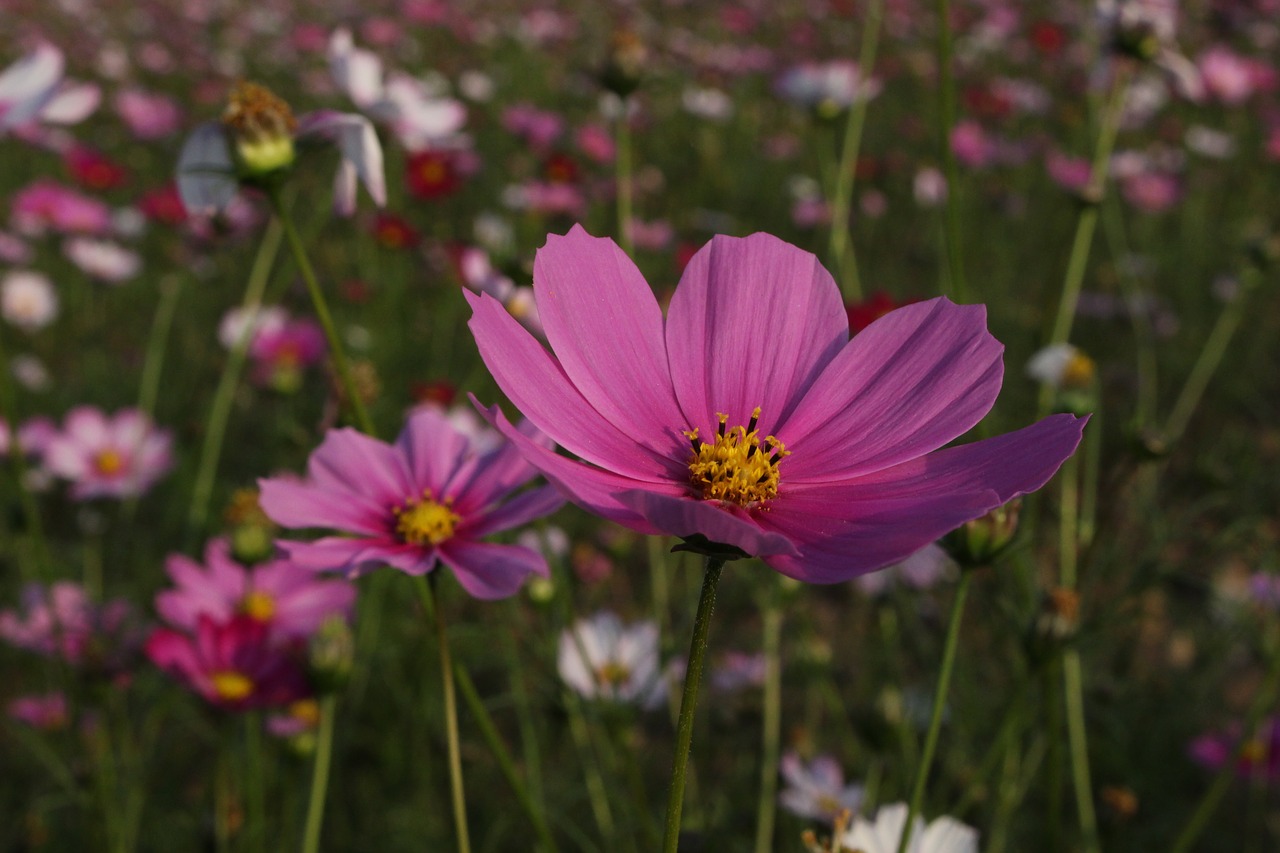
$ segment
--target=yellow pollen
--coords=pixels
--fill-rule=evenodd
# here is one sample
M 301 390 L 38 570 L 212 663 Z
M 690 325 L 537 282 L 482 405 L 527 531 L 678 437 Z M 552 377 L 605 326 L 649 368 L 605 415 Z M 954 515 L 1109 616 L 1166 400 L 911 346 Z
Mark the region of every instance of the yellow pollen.
M 241 701 L 249 697 L 254 691 L 254 682 L 242 673 L 232 670 L 213 673 L 211 679 L 215 693 L 223 700 L 231 702 Z
M 460 517 L 450 509 L 451 499 L 442 504 L 429 497 L 429 492 L 425 492 L 422 500 L 409 503 L 406 507 L 396 507 L 392 512 L 397 517 L 395 532 L 404 543 L 416 545 L 437 545 L 452 537 L 456 524 L 460 521 Z
M 240 606 L 241 612 L 259 622 L 269 622 L 273 617 L 276 611 L 276 604 L 273 597 L 268 593 L 259 590 L 255 590 L 247 594 L 242 601 Z
M 693 452 L 689 459 L 690 482 L 696 496 L 706 500 L 728 501 L 744 507 L 754 507 L 777 497 L 779 481 L 778 465 L 789 453 L 781 441 L 771 434 L 761 440 L 756 426 L 762 410 L 756 406 L 748 425 L 727 429 L 728 415 L 719 413 L 719 427 L 713 443 L 701 441 L 697 429 L 683 432 L 691 441 Z
M 124 466 L 123 458 L 117 451 L 108 449 L 102 451 L 96 455 L 94 462 L 96 468 L 99 474 L 106 476 L 111 476 L 120 472 Z
M 223 123 L 230 127 L 239 139 L 249 142 L 261 142 L 282 137 L 291 137 L 296 129 L 297 123 L 288 104 L 264 86 L 242 80 L 234 86 L 228 98 L 228 103 L 223 114 Z
M 599 685 L 604 686 L 615 687 L 626 683 L 631 677 L 631 670 L 625 665 L 615 661 L 610 661 L 603 664 L 595 670 L 595 678 Z

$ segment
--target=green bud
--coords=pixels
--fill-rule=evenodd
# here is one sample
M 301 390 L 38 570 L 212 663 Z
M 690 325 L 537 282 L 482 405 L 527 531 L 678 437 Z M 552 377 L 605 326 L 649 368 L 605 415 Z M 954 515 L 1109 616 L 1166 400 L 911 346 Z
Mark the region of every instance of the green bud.
M 967 522 L 943 538 L 942 546 L 963 568 L 972 568 L 991 564 L 1010 544 L 1017 532 L 1021 503 L 1021 499 L 1015 499 L 978 518 Z
M 312 682 L 318 694 L 323 695 L 335 692 L 342 688 L 349 679 L 354 665 L 354 637 L 350 626 L 344 616 L 335 615 L 328 618 L 311 638 L 309 644 L 309 668 Z

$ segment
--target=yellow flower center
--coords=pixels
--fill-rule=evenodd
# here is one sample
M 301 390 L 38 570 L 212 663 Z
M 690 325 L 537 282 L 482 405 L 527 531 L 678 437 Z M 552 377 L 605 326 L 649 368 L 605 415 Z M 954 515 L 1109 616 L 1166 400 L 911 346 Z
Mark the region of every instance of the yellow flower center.
M 442 504 L 434 501 L 426 491 L 422 500 L 410 503 L 405 507 L 393 508 L 393 513 L 397 519 L 395 532 L 404 543 L 416 545 L 437 545 L 452 537 L 460 517 L 450 509 L 451 499 Z
M 779 439 L 770 435 L 761 440 L 756 427 L 761 410 L 756 406 L 748 425 L 727 429 L 727 414 L 719 414 L 719 427 L 713 443 L 701 441 L 697 429 L 683 432 L 691 441 L 693 452 L 689 460 L 690 482 L 695 494 L 703 499 L 731 502 L 744 507 L 755 507 L 777 496 L 779 481 L 778 467 L 782 459 L 790 454 Z
M 318 724 L 320 715 L 318 703 L 313 699 L 303 699 L 289 705 L 287 711 L 289 716 L 309 726 L 314 726 Z
M 224 124 L 230 129 L 239 162 L 246 171 L 254 175 L 261 175 L 291 164 L 294 158 L 293 135 L 298 125 L 287 103 L 266 88 L 258 84 L 242 81 L 233 88 L 222 118 Z
M 1090 357 L 1078 351 L 1072 355 L 1063 372 L 1061 383 L 1064 387 L 1073 388 L 1084 388 L 1092 383 L 1096 370 L 1096 364 Z
M 241 612 L 259 622 L 269 622 L 273 617 L 276 611 L 276 604 L 273 597 L 268 593 L 258 590 L 254 590 L 246 595 L 240 605 Z
M 624 684 L 632 677 L 630 668 L 616 661 L 608 661 L 597 668 L 594 673 L 597 683 L 601 686 L 616 687 Z
M 254 684 L 252 680 L 242 673 L 234 670 L 229 670 L 214 673 L 211 678 L 215 693 L 225 701 L 234 702 L 244 700 L 254 692 Z
M 98 473 L 104 476 L 112 476 L 120 472 L 124 466 L 124 462 L 122 457 L 116 450 L 104 450 L 97 454 L 94 460 L 95 467 Z

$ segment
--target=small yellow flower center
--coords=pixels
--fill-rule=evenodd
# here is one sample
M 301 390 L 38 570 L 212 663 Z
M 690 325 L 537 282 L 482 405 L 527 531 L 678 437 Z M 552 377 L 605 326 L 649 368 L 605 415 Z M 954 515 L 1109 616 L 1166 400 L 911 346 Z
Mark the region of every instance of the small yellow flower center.
M 1069 388 L 1084 388 L 1092 383 L 1096 370 L 1096 364 L 1089 356 L 1077 351 L 1072 355 L 1063 372 L 1062 385 Z
M 594 674 L 597 682 L 600 686 L 615 687 L 625 684 L 631 677 L 631 669 L 618 661 L 610 661 L 603 664 L 596 669 Z
M 445 165 L 442 161 L 435 159 L 425 159 L 419 167 L 419 176 L 424 183 L 433 184 L 441 183 L 446 177 L 446 169 Z
M 98 473 L 104 476 L 112 476 L 119 473 L 124 468 L 124 462 L 122 456 L 116 450 L 104 450 L 97 454 L 94 460 L 94 464 Z
M 451 499 L 442 504 L 432 499 L 427 491 L 421 501 L 410 502 L 407 506 L 393 509 L 393 513 L 397 518 L 395 532 L 404 543 L 416 545 L 437 545 L 452 537 L 460 517 L 450 509 Z
M 320 715 L 318 703 L 313 699 L 303 699 L 289 705 L 287 711 L 289 716 L 309 726 L 314 726 L 318 724 Z
M 770 435 L 761 440 L 756 427 L 762 409 L 756 406 L 748 425 L 727 429 L 728 415 L 721 413 L 716 437 L 712 443 L 701 441 L 697 429 L 683 432 L 691 441 L 693 452 L 689 459 L 690 482 L 696 496 L 706 500 L 728 501 L 744 507 L 755 507 L 777 496 L 779 481 L 778 467 L 782 459 L 790 454 L 779 439 Z
M 230 129 L 240 165 L 250 174 L 261 175 L 291 164 L 294 159 L 293 135 L 297 127 L 297 123 L 287 103 L 266 88 L 258 84 L 242 81 L 233 88 L 222 118 L 224 124 Z
M 259 622 L 269 622 L 273 617 L 276 611 L 276 604 L 274 598 L 268 593 L 258 590 L 254 590 L 246 595 L 240 605 L 241 612 Z
M 215 693 L 223 700 L 231 702 L 241 701 L 249 697 L 254 692 L 254 684 L 252 680 L 242 673 L 234 670 L 229 670 L 214 673 L 211 678 Z

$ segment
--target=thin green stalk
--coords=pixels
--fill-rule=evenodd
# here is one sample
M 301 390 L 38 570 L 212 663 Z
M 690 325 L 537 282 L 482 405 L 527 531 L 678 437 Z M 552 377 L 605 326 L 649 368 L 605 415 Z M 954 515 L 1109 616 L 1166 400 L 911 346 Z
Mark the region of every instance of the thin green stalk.
M 1257 274 L 1250 270 L 1242 279 L 1240 292 L 1225 306 L 1198 357 L 1174 405 L 1163 431 L 1164 438 L 1170 444 L 1177 442 L 1182 436 L 1190 420 L 1220 363 L 1230 342 L 1242 320 L 1248 303 L 1248 296 Z
M 862 291 L 856 256 L 851 244 L 850 223 L 856 168 L 870 97 L 859 97 L 850 109 L 843 139 L 840 158 L 834 177 L 834 190 L 831 200 L 830 252 L 838 274 L 842 292 L 846 299 L 862 299 Z M 863 86 L 869 83 L 874 67 L 882 18 L 883 0 L 872 0 L 867 10 L 859 56 L 859 78 Z
M 943 713 L 957 650 L 961 623 L 972 572 L 964 571 L 958 582 L 950 613 L 942 660 L 934 695 L 929 727 L 919 766 L 916 772 L 907 817 L 897 849 L 898 853 L 908 851 L 916 817 L 920 812 L 940 731 Z
M 780 653 L 782 621 L 782 610 L 771 597 L 765 607 L 763 615 L 763 651 L 765 658 L 765 669 L 763 691 L 762 754 L 757 812 L 756 853 L 770 853 L 773 849 L 777 796 L 777 783 L 780 759 L 781 704 L 781 658 Z
M 948 287 L 943 293 L 959 301 L 965 300 L 967 292 L 962 263 L 958 193 L 958 172 L 955 155 L 951 143 L 951 133 L 956 120 L 956 99 L 954 77 L 952 67 L 952 41 L 948 0 L 937 0 L 938 34 L 936 52 L 938 69 L 939 121 L 938 132 L 940 153 L 947 185 L 945 204 L 945 243 Z
M 9 452 L 8 457 L 26 528 L 35 549 L 35 571 L 26 574 L 38 578 L 50 578 L 53 565 L 44 531 L 43 524 L 36 501 L 28 486 L 26 460 L 18 442 L 18 416 L 14 388 L 11 377 L 11 368 L 3 342 L 4 335 L 0 334 L 0 414 L 7 423 Z M 25 568 L 27 564 L 24 560 L 21 565 Z
M 1155 345 L 1155 335 L 1149 312 L 1142 307 L 1135 277 L 1123 270 L 1122 265 L 1116 265 L 1121 270 L 1118 279 L 1133 328 L 1136 366 L 1136 390 L 1134 414 L 1134 425 L 1139 431 L 1152 427 L 1157 413 L 1158 385 L 1158 360 Z M 1130 254 L 1120 208 L 1116 199 L 1108 198 L 1103 203 L 1102 215 L 1104 228 L 1114 257 L 1118 259 Z
M 317 318 L 325 334 L 332 358 L 358 427 L 367 435 L 376 435 L 375 429 L 354 380 L 341 339 L 337 332 L 323 292 L 319 284 L 292 219 L 285 208 L 278 190 L 273 190 L 268 193 L 272 208 L 283 229 L 285 238 L 310 295 Z
M 1055 656 L 1045 667 L 1043 673 L 1042 690 L 1048 740 L 1048 816 L 1046 822 L 1046 850 L 1050 853 L 1057 853 L 1060 849 L 1064 790 L 1063 773 L 1062 702 L 1060 692 L 1063 681 L 1061 656 Z
M 183 278 L 179 276 L 163 278 L 159 285 L 160 297 L 148 342 L 140 384 L 138 408 L 150 418 L 154 418 L 156 401 L 166 352 L 166 347 L 182 288 Z
M 628 256 L 633 255 L 632 228 L 633 206 L 632 153 L 631 136 L 628 111 L 629 99 L 623 96 L 620 100 L 620 113 L 616 123 L 616 186 L 617 222 L 619 245 Z
M 1205 829 L 1230 785 L 1236 772 L 1236 760 L 1225 761 L 1170 849 L 1170 853 L 1188 853 Z M 1242 738 L 1236 750 L 1255 738 L 1259 726 L 1264 716 L 1273 710 L 1280 690 L 1280 645 L 1277 634 L 1280 627 L 1273 623 L 1267 648 L 1271 657 L 1270 666 L 1250 708 L 1242 732 Z
M 243 764 L 247 803 L 246 826 L 244 832 L 249 849 L 259 851 L 267 850 L 266 835 L 266 820 L 263 748 L 261 738 L 262 719 L 258 713 L 246 713 L 244 717 L 245 733 L 244 744 L 245 760 Z
M 1102 120 L 1096 145 L 1089 185 L 1085 192 L 1085 203 L 1080 212 L 1063 283 L 1059 304 L 1047 345 L 1064 344 L 1069 338 L 1086 270 L 1100 203 L 1105 193 L 1110 157 L 1118 132 L 1128 86 L 1128 72 L 1119 64 Z M 1038 408 L 1040 417 L 1047 413 L 1053 398 L 1053 390 L 1048 383 L 1043 383 Z
M 563 694 L 568 716 L 570 734 L 582 759 L 584 769 L 588 798 L 596 824 L 606 845 L 611 842 L 615 834 L 615 826 L 604 780 L 599 768 L 599 764 L 581 706 L 581 699 L 572 691 L 566 689 Z
M 247 323 L 231 349 L 217 386 L 208 419 L 187 520 L 186 551 L 193 550 L 203 530 L 206 520 L 235 391 L 246 356 L 251 336 L 251 325 Z M 246 317 L 260 307 L 282 236 L 282 228 L 277 220 L 272 220 L 266 230 L 251 268 L 241 307 Z
M 436 574 L 429 579 L 422 576 L 414 577 L 428 613 L 433 613 L 437 631 L 437 641 L 445 709 L 446 732 L 452 808 L 457 837 L 457 848 L 460 853 L 470 853 L 470 843 L 466 812 L 465 793 L 460 754 L 460 741 L 458 728 L 454 671 L 445 622 L 441 609 L 436 606 L 434 581 Z
M 725 560 L 708 556 L 690 648 L 677 730 L 677 740 L 672 770 L 665 824 L 663 853 L 677 853 L 685 785 L 686 767 L 691 746 L 697 696 L 704 665 L 710 619 L 714 606 L 716 587 L 724 566 Z
M 328 779 L 331 764 L 335 724 L 337 697 L 330 693 L 320 700 L 316 751 L 314 759 L 310 792 L 304 830 L 303 853 L 316 853 L 319 849 L 324 812 Z

